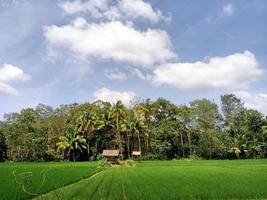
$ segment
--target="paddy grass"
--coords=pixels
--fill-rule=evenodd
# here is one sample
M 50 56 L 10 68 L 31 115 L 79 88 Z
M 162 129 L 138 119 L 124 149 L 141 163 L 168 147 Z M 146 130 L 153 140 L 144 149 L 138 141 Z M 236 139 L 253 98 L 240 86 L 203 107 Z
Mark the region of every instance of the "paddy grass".
M 27 163 L 0 163 L 0 199 L 6 199 L 10 200 L 17 199 L 28 199 L 39 194 L 47 192 L 62 186 L 67 185 L 88 177 L 101 170 L 96 167 L 97 162 L 73 163 L 68 162 L 62 163 Z
M 194 161 L 189 161 L 181 160 L 179 161 L 145 161 L 138 163 L 136 167 L 117 167 L 104 169 L 101 171 L 96 167 L 96 163 L 69 163 L 49 164 L 53 175 L 47 184 L 47 191 L 66 183 L 76 182 L 65 187 L 61 187 L 46 194 L 37 196 L 37 199 L 88 199 L 117 200 L 121 199 L 134 200 L 145 199 L 150 200 L 189 199 L 267 199 L 267 160 L 240 160 L 208 161 L 204 160 Z M 3 165 L 0 165 L 1 175 L 2 180 L 5 180 L 6 184 L 0 183 L 0 191 L 11 185 L 7 179 L 2 174 Z M 6 166 L 14 165 L 13 169 L 24 165 L 28 165 L 27 170 L 36 168 L 35 164 L 29 164 L 19 163 L 21 164 L 6 164 Z M 42 168 L 47 164 L 37 164 Z M 10 192 L 6 193 L 6 197 L 10 197 Z M 79 181 L 84 177 L 90 177 Z M 55 185 L 50 188 L 49 184 Z

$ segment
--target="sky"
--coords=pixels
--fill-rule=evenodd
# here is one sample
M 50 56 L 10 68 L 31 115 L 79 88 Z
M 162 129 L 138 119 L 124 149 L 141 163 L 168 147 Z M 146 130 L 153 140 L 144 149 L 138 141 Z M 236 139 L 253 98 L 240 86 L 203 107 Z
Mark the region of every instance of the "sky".
M 176 0 L 59 0 L 0 0 L 0 120 L 5 113 L 16 112 L 23 108 L 34 107 L 41 103 L 55 107 L 62 104 L 79 103 L 100 99 L 106 101 L 114 102 L 119 99 L 128 106 L 133 98 L 146 98 L 155 99 L 159 97 L 165 98 L 178 105 L 187 103 L 195 99 L 206 98 L 219 103 L 221 94 L 232 93 L 242 99 L 248 108 L 258 109 L 262 113 L 267 114 L 267 78 L 266 74 L 267 66 L 267 1 L 263 0 L 246 1 L 242 0 L 208 0 L 204 1 L 192 0 L 181 1 Z

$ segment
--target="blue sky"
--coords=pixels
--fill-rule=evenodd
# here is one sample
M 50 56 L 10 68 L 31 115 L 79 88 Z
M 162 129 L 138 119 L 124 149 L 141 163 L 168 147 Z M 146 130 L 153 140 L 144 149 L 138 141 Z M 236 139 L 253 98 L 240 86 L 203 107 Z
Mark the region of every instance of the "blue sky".
M 91 101 L 98 99 L 114 101 L 121 98 L 127 105 L 133 97 L 151 98 L 164 97 L 177 104 L 182 104 L 198 98 L 208 98 L 218 102 L 221 94 L 234 93 L 245 101 L 246 106 L 250 108 L 256 108 L 267 115 L 267 90 L 266 86 L 267 50 L 267 23 L 267 4 L 266 0 L 242 1 L 216 1 L 212 0 L 208 1 L 138 0 L 74 0 L 70 1 L 56 0 L 0 0 L 0 116 L 9 112 L 18 111 L 22 108 L 35 106 L 39 103 L 55 106 L 68 103 Z

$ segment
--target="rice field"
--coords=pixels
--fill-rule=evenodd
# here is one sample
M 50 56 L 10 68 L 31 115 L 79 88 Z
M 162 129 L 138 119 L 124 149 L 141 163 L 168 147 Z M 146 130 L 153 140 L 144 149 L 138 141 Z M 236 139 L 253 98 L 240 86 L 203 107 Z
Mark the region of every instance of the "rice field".
M 51 190 L 51 192 L 34 196 L 37 199 L 99 199 L 116 200 L 120 199 L 135 200 L 144 199 L 148 200 L 197 199 L 267 199 L 267 160 L 232 160 L 216 161 L 198 160 L 194 161 L 180 160 L 175 161 L 146 161 L 140 162 L 134 167 L 127 167 L 97 168 L 97 164 L 88 162 L 84 163 L 62 163 L 40 164 L 30 163 L 8 164 L 0 165 L 1 173 L 1 179 L 6 181 L 0 183 L 1 192 L 4 191 L 4 197 L 9 200 L 12 196 L 11 189 L 5 191 L 6 187 L 11 187 L 11 179 L 6 179 L 1 169 L 7 170 L 5 174 L 12 171 L 7 169 L 13 165 L 12 169 L 19 168 L 21 172 L 24 165 L 29 171 L 32 170 L 38 177 L 37 169 L 46 168 L 43 166 L 50 166 L 51 171 L 49 180 L 41 193 Z M 20 192 L 16 193 L 16 197 L 21 199 L 31 197 Z M 39 183 L 36 178 L 31 185 L 35 188 L 38 188 L 34 185 Z M 52 190 L 57 187 L 58 189 Z M 64 187 L 60 186 L 67 185 Z
M 96 162 L 76 163 L 35 163 L 27 163 L 0 163 L 0 200 L 5 199 L 9 200 L 18 199 L 28 199 L 32 197 L 52 190 L 78 181 L 82 179 L 86 178 L 101 170 L 96 167 Z

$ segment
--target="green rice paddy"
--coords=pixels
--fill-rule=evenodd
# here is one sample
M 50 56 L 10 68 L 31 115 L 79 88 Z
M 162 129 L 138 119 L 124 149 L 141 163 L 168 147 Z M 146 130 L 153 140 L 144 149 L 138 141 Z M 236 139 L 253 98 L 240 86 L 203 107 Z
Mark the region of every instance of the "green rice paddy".
M 0 195 L 1 199 L 25 199 L 33 197 L 39 199 L 98 199 L 117 200 L 121 199 L 134 200 L 145 199 L 149 200 L 188 199 L 267 199 L 267 160 L 232 160 L 216 161 L 198 160 L 194 161 L 180 160 L 176 161 L 146 161 L 140 162 L 134 167 L 125 167 L 97 168 L 97 163 L 93 162 L 73 163 L 6 163 L 0 165 Z M 43 195 L 32 195 L 26 194 L 20 187 L 13 187 L 13 177 L 12 173 L 15 169 L 19 172 L 28 171 L 32 172 L 32 181 L 30 184 L 31 191 Z M 42 172 L 45 169 L 49 169 L 48 173 L 48 178 L 42 188 L 37 189 L 41 182 Z

